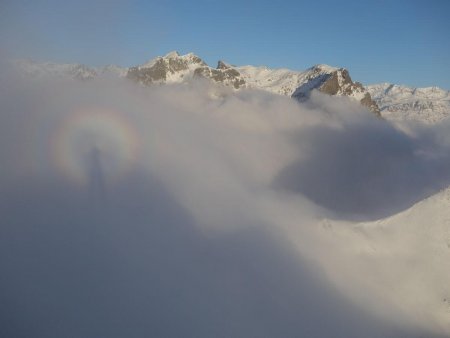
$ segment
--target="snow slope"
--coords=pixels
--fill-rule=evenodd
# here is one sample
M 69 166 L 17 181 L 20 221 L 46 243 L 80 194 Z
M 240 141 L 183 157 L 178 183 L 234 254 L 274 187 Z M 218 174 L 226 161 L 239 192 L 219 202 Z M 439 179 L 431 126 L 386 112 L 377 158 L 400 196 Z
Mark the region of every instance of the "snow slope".
M 277 94 L 293 97 L 302 100 L 307 98 L 312 90 L 318 90 L 329 95 L 340 96 L 345 96 L 351 99 L 359 102 L 377 114 L 379 113 L 378 107 L 372 100 L 366 89 L 359 82 L 353 82 L 347 70 L 343 68 L 337 68 L 322 64 L 318 64 L 304 71 L 295 71 L 287 69 L 270 69 L 266 67 L 243 66 L 236 68 L 243 76 L 249 87 L 268 91 Z
M 325 219 L 319 223 L 318 229 L 320 235 L 327 234 L 328 239 L 321 248 L 324 266 L 329 277 L 337 286 L 353 297 L 355 302 L 372 302 L 371 306 L 376 310 L 378 305 L 373 299 L 377 299 L 382 303 L 387 303 L 405 315 L 405 321 L 421 323 L 426 321 L 430 326 L 430 330 L 437 330 L 436 334 L 450 337 L 450 187 L 389 218 L 371 222 L 357 223 Z M 379 316 L 389 315 L 381 310 Z M 368 290 L 374 294 L 367 298 Z M 350 274 L 353 282 L 348 283 Z M 301 247 L 304 243 L 296 243 Z
M 372 85 L 366 86 L 367 89 L 380 108 L 382 116 L 389 120 L 400 121 L 415 121 L 433 124 L 441 121 L 450 115 L 450 92 L 446 90 L 436 87 L 417 88 L 385 83 Z
M 263 66 L 259 67 L 248 65 L 247 66 L 235 67 L 243 76 L 246 82 L 248 83 L 250 87 L 265 90 L 279 95 L 292 96 L 297 88 L 306 82 L 307 82 L 309 73 L 308 71 L 305 72 L 295 71 L 287 69 L 271 69 Z M 329 67 L 330 72 L 338 69 Z

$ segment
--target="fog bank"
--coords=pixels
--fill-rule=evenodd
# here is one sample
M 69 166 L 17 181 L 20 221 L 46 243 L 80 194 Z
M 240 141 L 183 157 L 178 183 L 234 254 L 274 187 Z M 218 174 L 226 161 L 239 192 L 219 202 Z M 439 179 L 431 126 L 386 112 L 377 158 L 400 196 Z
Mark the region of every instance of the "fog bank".
M 6 75 L 0 85 L 0 210 L 2 217 L 0 229 L 0 334 L 12 337 L 145 337 L 204 337 L 208 336 L 241 337 L 384 337 L 445 336 L 450 328 L 430 314 L 417 321 L 419 310 L 393 306 L 359 276 L 371 270 L 371 263 L 346 258 L 343 245 L 324 239 L 317 227 L 323 219 L 368 220 L 393 215 L 450 184 L 448 124 L 435 127 L 390 125 L 345 98 L 332 98 L 316 94 L 304 105 L 287 98 L 254 91 L 233 92 L 201 81 L 184 85 L 144 88 L 125 82 L 43 80 L 25 80 Z M 333 282 L 329 267 L 331 263 L 345 272 L 351 290 Z M 386 293 L 394 287 L 386 278 Z

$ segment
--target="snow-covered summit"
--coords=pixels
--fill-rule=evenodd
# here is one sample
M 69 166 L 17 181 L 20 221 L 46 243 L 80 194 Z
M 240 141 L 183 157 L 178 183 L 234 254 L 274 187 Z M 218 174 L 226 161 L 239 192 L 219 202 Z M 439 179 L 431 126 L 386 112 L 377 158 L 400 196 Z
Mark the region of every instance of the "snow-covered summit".
M 192 77 L 196 68 L 203 66 L 207 66 L 204 61 L 193 53 L 189 53 L 185 55 L 180 55 L 177 51 L 172 51 L 164 56 L 160 56 L 150 60 L 144 64 L 129 68 L 127 73 L 127 77 L 139 83 L 147 85 L 158 83 L 173 83 L 182 82 L 188 78 Z
M 331 73 L 338 70 L 340 68 L 335 67 L 325 64 L 317 64 L 307 70 L 316 70 L 325 73 Z
M 163 57 L 168 59 L 171 58 L 175 58 L 180 57 L 180 54 L 176 51 L 172 51 L 168 53 Z

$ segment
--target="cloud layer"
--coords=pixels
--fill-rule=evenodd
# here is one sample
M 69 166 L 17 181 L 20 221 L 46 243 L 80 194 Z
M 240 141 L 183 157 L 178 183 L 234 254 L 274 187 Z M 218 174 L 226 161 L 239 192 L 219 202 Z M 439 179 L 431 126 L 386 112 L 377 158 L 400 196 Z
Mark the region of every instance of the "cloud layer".
M 2 220 L 0 230 L 0 303 L 1 333 L 6 336 L 60 337 L 70 335 L 84 337 L 177 337 L 181 336 L 294 337 L 302 336 L 369 337 L 439 335 L 430 322 L 414 322 L 410 314 L 379 301 L 371 289 L 355 283 L 355 294 L 366 294 L 364 301 L 357 301 L 345 290 L 333 284 L 325 271 L 328 250 L 320 248 L 322 241 L 315 229 L 319 218 L 373 218 L 392 214 L 448 185 L 449 157 L 448 125 L 432 128 L 405 125 L 402 131 L 346 100 L 314 95 L 308 104 L 299 104 L 291 99 L 250 91 L 234 92 L 202 82 L 187 85 L 143 88 L 125 83 L 42 81 L 25 81 L 8 76 L 1 84 L 0 113 L 0 188 Z M 359 266 L 351 266 L 349 272 L 360 273 Z M 288 238 L 295 235 L 300 249 Z

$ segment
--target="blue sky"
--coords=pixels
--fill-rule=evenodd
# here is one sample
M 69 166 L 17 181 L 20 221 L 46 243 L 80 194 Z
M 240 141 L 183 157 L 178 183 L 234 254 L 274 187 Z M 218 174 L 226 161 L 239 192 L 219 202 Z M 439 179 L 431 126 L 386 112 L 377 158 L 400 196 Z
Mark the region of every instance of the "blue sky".
M 450 90 L 450 1 L 314 1 L 235 1 L 198 0 L 194 1 L 85 1 L 39 1 L 3 0 L 0 4 L 0 56 L 23 57 L 61 62 L 78 62 L 92 65 L 113 64 L 128 66 L 142 63 L 148 59 L 175 50 L 184 53 L 192 51 L 214 67 L 219 58 L 236 65 L 249 64 L 304 69 L 318 63 L 322 63 L 348 68 L 353 79 L 365 83 L 390 82 L 415 86 L 436 85 Z

